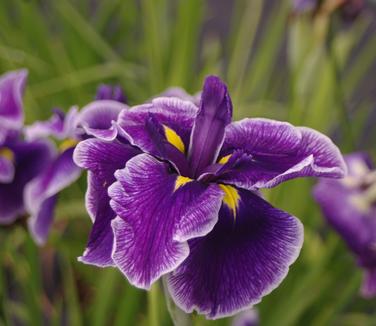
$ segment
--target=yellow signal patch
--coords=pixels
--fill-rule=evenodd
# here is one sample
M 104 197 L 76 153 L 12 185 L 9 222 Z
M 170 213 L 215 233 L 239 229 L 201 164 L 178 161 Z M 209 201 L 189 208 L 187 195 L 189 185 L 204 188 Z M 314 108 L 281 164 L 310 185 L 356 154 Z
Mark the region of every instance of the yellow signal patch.
M 60 152 L 64 152 L 64 151 L 77 145 L 78 143 L 78 141 L 74 139 L 70 138 L 68 139 L 67 139 L 60 144 L 59 148 Z
M 175 191 L 189 182 L 193 181 L 192 180 L 191 178 L 183 176 L 178 176 L 175 182 L 175 186 L 174 191 Z
M 237 190 L 233 187 L 228 185 L 220 184 L 219 183 L 220 188 L 224 191 L 224 195 L 223 200 L 224 204 L 233 212 L 234 218 L 236 217 L 236 212 L 239 205 L 240 197 L 240 196 Z
M 4 147 L 2 148 L 0 148 L 0 156 L 1 156 L 7 159 L 12 162 L 14 162 L 15 157 L 13 151 L 8 148 Z
M 230 155 L 227 155 L 221 158 L 218 162 L 219 164 L 223 164 L 223 165 L 227 163 L 229 160 L 232 154 L 228 154 Z
M 164 125 L 163 125 L 167 141 L 177 148 L 177 149 L 183 153 L 185 153 L 185 146 L 180 136 L 172 129 Z

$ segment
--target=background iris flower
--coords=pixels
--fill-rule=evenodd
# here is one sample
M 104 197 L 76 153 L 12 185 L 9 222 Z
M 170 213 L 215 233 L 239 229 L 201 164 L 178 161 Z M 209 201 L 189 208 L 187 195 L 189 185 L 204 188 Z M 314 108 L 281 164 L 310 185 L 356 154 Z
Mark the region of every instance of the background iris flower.
M 314 195 L 330 225 L 335 229 L 344 240 L 355 256 L 360 267 L 364 268 L 364 278 L 361 293 L 364 297 L 372 297 L 376 296 L 376 170 L 369 156 L 364 153 L 353 153 L 345 157 L 349 173 L 348 176 L 340 180 L 328 180 L 324 179 L 319 182 L 314 189 Z
M 278 286 L 299 254 L 303 240 L 303 229 L 299 220 L 287 213 L 273 207 L 260 196 L 258 189 L 272 187 L 291 178 L 307 176 L 343 177 L 345 166 L 338 148 L 325 136 L 309 128 L 293 126 L 287 123 L 264 119 L 246 119 L 232 123 L 232 103 L 226 87 L 219 78 L 213 76 L 206 78 L 199 108 L 191 102 L 175 98 L 155 98 L 152 102 L 121 111 L 117 122 L 123 136 L 129 143 L 89 139 L 79 143 L 75 149 L 74 160 L 81 167 L 89 170 L 86 208 L 95 221 L 87 249 L 80 260 L 93 265 L 118 267 L 132 284 L 148 290 L 152 283 L 167 273 L 167 287 L 175 303 L 187 313 L 195 310 L 213 319 L 234 314 L 260 301 L 262 297 Z
M 23 137 L 23 128 L 24 116 L 22 99 L 27 77 L 27 73 L 24 69 L 18 71 L 8 72 L 0 77 L 0 224 L 8 224 L 13 222 L 17 218 L 25 214 L 24 191 L 28 184 L 43 171 L 45 167 L 51 160 L 53 156 L 53 145 L 45 140 L 25 141 Z
M 38 177 L 33 180 L 26 188 L 25 195 L 27 209 L 31 216 L 28 220 L 29 229 L 35 241 L 39 244 L 44 244 L 47 239 L 50 228 L 52 224 L 58 193 L 70 185 L 77 180 L 81 173 L 81 169 L 75 165 L 72 158 L 74 149 L 77 143 L 81 140 L 95 136 L 101 139 L 111 140 L 117 137 L 117 129 L 113 124 L 121 110 L 128 107 L 122 103 L 125 99 L 121 89 L 118 87 L 113 88 L 108 85 L 101 85 L 98 89 L 96 97 L 100 99 L 94 103 L 86 106 L 79 112 L 77 107 L 72 107 L 66 115 L 60 110 L 56 110 L 49 120 L 41 122 L 39 121 L 26 128 L 26 137 L 31 140 L 45 138 L 51 136 L 57 140 L 61 141 L 58 152 L 53 160 Z

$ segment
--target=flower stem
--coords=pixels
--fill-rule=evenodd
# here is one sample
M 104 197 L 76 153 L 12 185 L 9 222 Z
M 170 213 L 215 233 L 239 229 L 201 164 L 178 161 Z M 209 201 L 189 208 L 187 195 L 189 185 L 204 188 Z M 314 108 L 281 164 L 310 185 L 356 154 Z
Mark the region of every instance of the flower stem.
M 158 285 L 156 282 L 151 288 L 149 292 L 148 293 L 148 325 L 151 326 L 159 326 L 159 311 L 158 302 L 159 290 Z

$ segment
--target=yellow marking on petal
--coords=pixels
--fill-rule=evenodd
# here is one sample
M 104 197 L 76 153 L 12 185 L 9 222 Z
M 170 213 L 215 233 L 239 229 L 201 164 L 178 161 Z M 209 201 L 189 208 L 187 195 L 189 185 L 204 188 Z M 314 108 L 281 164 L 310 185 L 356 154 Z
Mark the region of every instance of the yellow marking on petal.
M 185 146 L 180 136 L 172 129 L 164 125 L 163 125 L 167 141 L 177 148 L 177 149 L 183 153 L 185 153 Z
M 64 152 L 64 151 L 77 145 L 78 143 L 78 141 L 74 139 L 70 138 L 68 139 L 67 139 L 60 144 L 59 148 L 60 152 Z
M 223 202 L 227 205 L 228 208 L 232 210 L 234 217 L 235 219 L 236 217 L 236 212 L 238 208 L 240 199 L 240 196 L 237 190 L 233 187 L 228 185 L 220 184 L 219 185 L 220 187 L 224 192 Z
M 223 164 L 223 165 L 227 163 L 232 155 L 233 154 L 228 154 L 230 155 L 227 155 L 221 158 L 218 162 L 219 164 Z
M 178 176 L 175 182 L 175 186 L 174 191 L 175 191 L 186 184 L 194 180 L 191 179 L 191 178 L 183 176 Z
M 0 156 L 1 156 L 7 159 L 12 162 L 14 162 L 15 158 L 15 156 L 12 150 L 8 149 L 10 148 L 2 147 L 4 148 L 0 148 Z

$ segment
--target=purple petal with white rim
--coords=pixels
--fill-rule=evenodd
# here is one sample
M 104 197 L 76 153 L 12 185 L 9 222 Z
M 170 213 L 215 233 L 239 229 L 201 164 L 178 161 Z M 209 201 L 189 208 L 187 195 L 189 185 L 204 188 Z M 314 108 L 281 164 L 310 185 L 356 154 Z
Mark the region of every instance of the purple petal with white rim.
M 88 187 L 86 195 L 86 208 L 94 224 L 89 239 L 87 247 L 83 255 L 79 259 L 82 263 L 90 264 L 102 267 L 113 265 L 111 255 L 113 244 L 113 234 L 110 221 L 116 217 L 116 215 L 109 205 L 110 199 L 108 195 L 108 188 L 115 180 L 114 172 L 118 169 L 124 168 L 127 161 L 134 156 L 140 153 L 139 150 L 125 144 L 114 142 L 108 142 L 98 139 L 89 139 L 79 143 L 76 147 L 74 154 L 74 159 L 77 165 L 88 170 Z
M 10 158 L 3 156 L 2 157 L 1 151 L 2 151 L 0 147 L 0 183 L 8 183 L 12 182 L 13 178 L 14 178 L 15 170 L 14 164 Z
M 191 134 L 188 155 L 188 159 L 190 163 L 192 171 L 192 175 L 196 177 L 209 165 L 215 163 L 224 140 L 225 132 L 225 127 L 231 122 L 232 114 L 232 106 L 230 97 L 228 93 L 226 85 L 217 77 L 213 76 L 208 76 L 205 81 L 201 98 L 200 108 L 195 120 Z
M 17 71 L 12 71 L 0 76 L 0 129 L 19 129 L 22 127 L 24 118 L 22 97 L 23 95 L 28 73 L 26 70 L 19 70 Z
M 294 127 L 288 123 L 264 119 L 245 119 L 227 126 L 226 137 L 221 156 L 231 155 L 237 149 L 249 154 L 248 158 L 243 157 L 241 161 L 231 170 L 228 165 L 223 175 L 218 177 L 221 181 L 247 189 L 268 188 L 273 187 L 284 181 L 298 177 L 306 177 L 310 176 L 339 178 L 344 176 L 346 172 L 346 166 L 339 150 L 328 137 L 312 129 L 304 127 Z
M 25 213 L 24 200 L 24 189 L 27 184 L 44 170 L 50 163 L 54 154 L 52 144 L 46 141 L 41 141 L 27 142 L 19 141 L 9 145 L 9 149 L 13 152 L 14 157 L 15 173 L 13 181 L 8 184 L 0 184 L 0 224 L 7 224 L 12 222 L 21 214 Z
M 56 157 L 56 159 L 39 175 L 28 184 L 25 189 L 25 202 L 27 210 L 31 216 L 29 223 L 30 230 L 33 237 L 38 244 L 42 244 L 46 241 L 49 229 L 51 225 L 53 217 L 53 208 L 51 207 L 51 201 L 45 205 L 45 201 L 56 195 L 62 190 L 77 180 L 82 170 L 74 164 L 72 156 L 74 148 L 71 147 Z M 47 218 L 47 212 L 52 214 Z M 38 219 L 42 219 L 44 221 L 39 221 Z
M 217 221 L 223 193 L 217 185 L 205 185 L 199 182 L 172 174 L 168 164 L 161 162 L 147 154 L 141 154 L 128 161 L 125 169 L 119 170 L 114 174 L 117 180 L 109 189 L 112 207 L 118 216 L 112 223 L 115 239 L 112 257 L 115 263 L 133 285 L 146 289 L 161 276 L 175 269 L 189 254 L 188 239 L 205 235 L 212 229 Z
M 189 241 L 190 255 L 178 268 L 168 275 L 168 288 L 174 300 L 179 307 L 189 314 L 193 309 L 211 319 L 215 319 L 231 315 L 244 310 L 261 301 L 262 297 L 268 294 L 280 284 L 287 274 L 289 267 L 297 258 L 301 249 L 303 241 L 303 227 L 299 220 L 285 212 L 275 208 L 258 196 L 246 190 L 238 190 L 239 200 L 236 216 L 224 203 L 221 209 L 218 222 L 212 231 L 207 236 Z
M 89 104 L 83 108 L 79 114 L 79 123 L 82 127 L 87 135 L 93 136 L 97 138 L 110 141 L 116 138 L 118 131 L 115 123 L 118 118 L 119 113 L 123 110 L 128 110 L 128 106 L 122 103 L 112 100 L 98 100 Z

